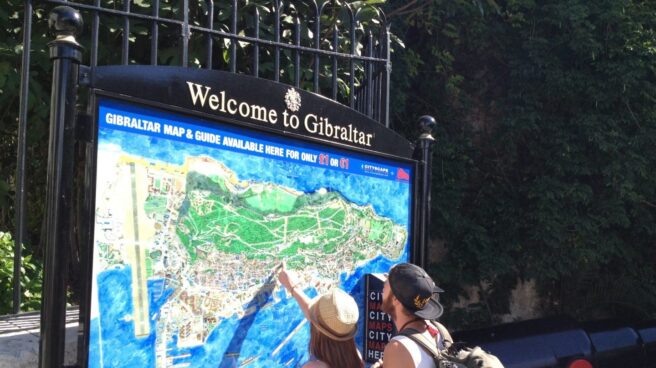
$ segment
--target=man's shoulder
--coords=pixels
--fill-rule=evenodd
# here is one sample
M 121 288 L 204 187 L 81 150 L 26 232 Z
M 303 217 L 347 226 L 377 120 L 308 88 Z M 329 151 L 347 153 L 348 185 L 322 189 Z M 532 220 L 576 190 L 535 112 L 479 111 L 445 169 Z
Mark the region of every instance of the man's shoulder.
M 414 361 L 410 353 L 403 343 L 401 342 L 399 338 L 393 338 L 386 346 L 384 350 L 384 362 L 385 367 L 406 368 L 415 368 Z

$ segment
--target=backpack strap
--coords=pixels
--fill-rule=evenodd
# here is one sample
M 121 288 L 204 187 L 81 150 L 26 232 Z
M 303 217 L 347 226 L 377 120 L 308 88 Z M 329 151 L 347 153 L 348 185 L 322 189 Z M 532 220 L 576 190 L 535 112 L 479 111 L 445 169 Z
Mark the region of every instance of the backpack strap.
M 435 367 L 440 367 L 439 360 L 440 362 L 440 353 L 437 347 L 437 341 L 426 338 L 422 333 L 415 329 L 411 328 L 407 328 L 398 333 L 398 335 L 407 337 L 416 343 L 420 347 L 428 353 L 433 359 Z
M 437 321 L 428 321 L 426 322 L 430 324 L 436 328 L 442 337 L 444 341 L 444 346 L 446 349 L 450 348 L 453 343 L 453 339 L 451 335 L 444 325 Z
M 417 330 L 410 328 L 406 328 L 397 334 L 408 337 L 433 358 L 434 363 L 436 368 L 456 368 L 479 367 L 486 367 L 503 368 L 503 365 L 496 356 L 484 351 L 479 346 L 472 349 L 467 349 L 469 354 L 462 355 L 444 350 L 440 351 L 437 346 L 437 340 L 431 340 Z M 431 320 L 431 324 L 438 329 L 444 340 L 446 350 L 453 344 L 453 340 L 447 329 L 441 323 Z M 472 352 L 476 352 L 477 356 L 473 356 Z

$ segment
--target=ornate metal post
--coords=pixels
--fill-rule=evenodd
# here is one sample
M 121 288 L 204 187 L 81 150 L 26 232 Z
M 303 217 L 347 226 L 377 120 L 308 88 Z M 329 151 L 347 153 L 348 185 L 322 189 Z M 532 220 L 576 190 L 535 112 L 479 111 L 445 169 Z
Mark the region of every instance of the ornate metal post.
M 426 259 L 426 249 L 429 243 L 430 231 L 431 188 L 432 154 L 432 149 L 435 139 L 432 135 L 432 131 L 436 125 L 436 121 L 433 117 L 425 115 L 419 118 L 419 123 L 422 133 L 418 139 L 416 155 L 420 161 L 420 200 L 418 204 L 418 228 L 419 252 L 414 258 L 414 263 L 424 267 Z
M 40 341 L 39 368 L 59 368 L 63 365 L 65 334 L 67 244 L 71 236 L 70 214 L 72 190 L 75 119 L 75 106 L 77 91 L 79 66 L 82 55 L 82 47 L 77 43 L 75 36 L 81 29 L 83 24 L 80 14 L 72 8 L 65 6 L 58 6 L 50 13 L 49 25 L 56 35 L 55 40 L 49 43 L 50 57 L 53 62 L 53 78 L 51 95 L 50 128 L 47 175 L 47 200 L 45 242 L 45 256 Z

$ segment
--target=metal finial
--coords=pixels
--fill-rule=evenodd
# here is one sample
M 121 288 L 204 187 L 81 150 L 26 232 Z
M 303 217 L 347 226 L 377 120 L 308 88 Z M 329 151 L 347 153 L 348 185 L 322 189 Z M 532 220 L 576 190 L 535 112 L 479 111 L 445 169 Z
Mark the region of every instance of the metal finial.
M 83 27 L 83 21 L 80 13 L 76 10 L 68 6 L 58 6 L 51 11 L 49 17 L 49 28 L 56 34 L 57 38 L 64 38 L 73 37 L 73 38 L 81 32 Z
M 420 117 L 418 122 L 421 130 L 423 134 L 431 134 L 433 130 L 436 126 L 436 121 L 434 117 L 427 115 L 425 115 Z

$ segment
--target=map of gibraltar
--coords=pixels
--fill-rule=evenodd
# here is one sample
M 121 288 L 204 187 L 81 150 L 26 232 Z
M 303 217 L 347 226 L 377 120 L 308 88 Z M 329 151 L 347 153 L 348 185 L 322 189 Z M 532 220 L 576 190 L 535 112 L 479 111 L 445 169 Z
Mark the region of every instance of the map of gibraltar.
M 293 299 L 276 284 L 276 273 L 283 261 L 300 276 L 302 286 L 308 294 L 315 295 L 336 287 L 346 289 L 361 303 L 361 279 L 366 272 L 385 272 L 389 265 L 407 257 L 409 216 L 407 209 L 399 211 L 374 196 L 390 196 L 390 201 L 409 201 L 409 183 L 322 168 L 239 152 L 157 138 L 106 128 L 101 127 L 98 154 L 93 280 L 89 367 L 293 367 L 302 365 L 307 360 L 308 326 Z

